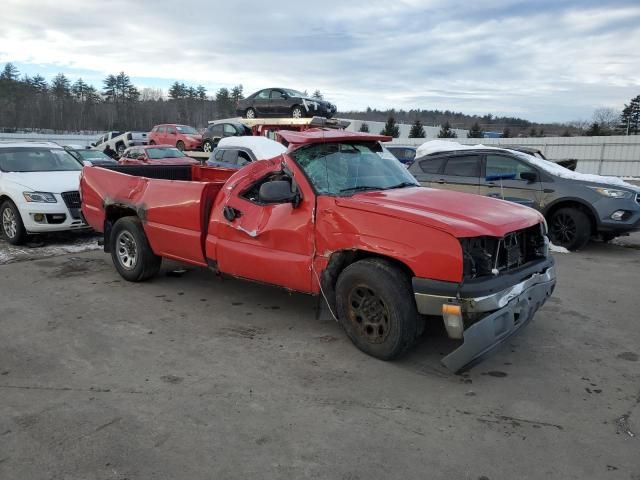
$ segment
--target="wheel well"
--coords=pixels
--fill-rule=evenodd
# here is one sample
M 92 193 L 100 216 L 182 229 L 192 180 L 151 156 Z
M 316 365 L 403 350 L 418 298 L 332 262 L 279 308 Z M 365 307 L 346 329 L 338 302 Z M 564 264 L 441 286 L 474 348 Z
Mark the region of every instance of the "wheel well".
M 396 267 L 411 279 L 414 275 L 413 271 L 405 264 L 400 261 L 390 257 L 363 250 L 354 249 L 356 250 L 346 250 L 334 252 L 331 256 L 327 265 L 323 272 L 320 280 L 322 291 L 330 305 L 331 309 L 335 312 L 335 287 L 340 273 L 348 266 L 360 260 L 368 258 L 373 258 L 384 259 Z
M 118 204 L 115 204 L 105 207 L 104 234 L 104 252 L 111 252 L 111 231 L 115 223 L 121 218 L 131 216 L 142 219 L 140 213 L 130 206 Z
M 598 231 L 596 217 L 589 207 L 577 201 L 568 200 L 566 201 L 561 201 L 551 206 L 545 213 L 545 217 L 549 223 L 551 218 L 555 212 L 562 208 L 573 208 L 581 211 L 585 213 L 590 222 L 591 229 L 591 233 L 594 234 Z

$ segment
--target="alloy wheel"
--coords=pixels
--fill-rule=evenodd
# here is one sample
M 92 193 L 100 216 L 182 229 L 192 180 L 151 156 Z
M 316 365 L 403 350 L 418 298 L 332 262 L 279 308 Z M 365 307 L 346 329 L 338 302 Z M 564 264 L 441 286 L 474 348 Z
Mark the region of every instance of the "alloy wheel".
M 553 237 L 562 245 L 569 244 L 575 240 L 577 233 L 577 226 L 574 220 L 570 215 L 562 213 L 562 214 L 555 214 L 551 227 L 551 232 Z
M 116 243 L 117 253 L 118 259 L 123 268 L 130 270 L 134 269 L 137 263 L 138 257 L 138 251 L 136 242 L 132 234 L 127 231 L 123 231 L 117 236 Z
M 16 218 L 14 213 L 11 208 L 8 207 L 3 210 L 2 215 L 2 226 L 5 234 L 9 238 L 14 238 L 17 234 L 18 227 Z

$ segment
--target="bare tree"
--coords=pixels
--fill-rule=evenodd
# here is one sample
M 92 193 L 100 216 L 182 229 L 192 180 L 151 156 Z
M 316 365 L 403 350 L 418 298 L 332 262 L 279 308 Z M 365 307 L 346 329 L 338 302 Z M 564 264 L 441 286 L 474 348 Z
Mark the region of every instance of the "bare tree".
M 600 127 L 602 131 L 603 130 L 613 131 L 619 126 L 621 117 L 621 112 L 613 108 L 606 107 L 602 107 L 595 110 L 593 114 L 593 123 L 597 123 Z

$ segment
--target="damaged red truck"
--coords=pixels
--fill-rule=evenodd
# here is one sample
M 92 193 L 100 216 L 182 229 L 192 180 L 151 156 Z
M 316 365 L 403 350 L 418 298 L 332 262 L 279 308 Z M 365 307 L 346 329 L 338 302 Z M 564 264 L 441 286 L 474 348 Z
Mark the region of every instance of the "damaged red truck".
M 158 273 L 162 257 L 212 269 L 217 272 L 313 295 L 322 295 L 353 343 L 365 353 L 384 360 L 394 359 L 411 347 L 429 321 L 443 322 L 449 337 L 464 342 L 441 361 L 455 372 L 471 367 L 530 321 L 554 290 L 555 274 L 543 217 L 533 209 L 486 197 L 421 187 L 400 163 L 385 156 L 379 141 L 389 141 L 389 137 L 336 130 L 315 129 L 304 132 L 278 132 L 289 150 L 273 159 L 254 162 L 237 171 L 197 166 L 144 166 L 84 167 L 81 179 L 82 212 L 88 224 L 104 234 L 104 250 L 111 253 L 116 270 L 128 281 L 144 281 Z

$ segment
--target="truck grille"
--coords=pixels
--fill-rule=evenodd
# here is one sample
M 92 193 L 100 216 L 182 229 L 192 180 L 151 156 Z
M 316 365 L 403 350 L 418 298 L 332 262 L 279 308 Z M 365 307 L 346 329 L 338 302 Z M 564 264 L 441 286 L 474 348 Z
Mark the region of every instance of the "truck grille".
M 461 239 L 464 259 L 464 272 L 465 278 L 475 278 L 481 276 L 495 274 L 519 268 L 530 262 L 545 257 L 547 253 L 546 244 L 541 225 L 535 225 L 528 228 L 509 233 L 502 238 L 490 237 L 478 237 Z
M 71 191 L 69 192 L 63 192 L 61 195 L 65 203 L 68 208 L 80 208 L 81 204 L 80 195 L 78 191 Z

